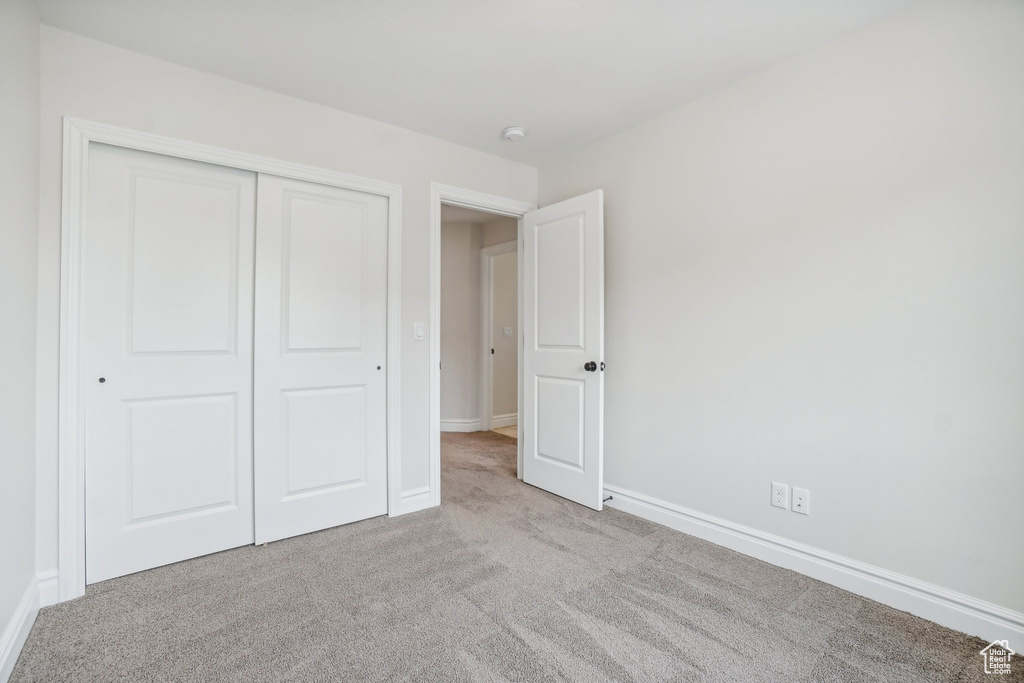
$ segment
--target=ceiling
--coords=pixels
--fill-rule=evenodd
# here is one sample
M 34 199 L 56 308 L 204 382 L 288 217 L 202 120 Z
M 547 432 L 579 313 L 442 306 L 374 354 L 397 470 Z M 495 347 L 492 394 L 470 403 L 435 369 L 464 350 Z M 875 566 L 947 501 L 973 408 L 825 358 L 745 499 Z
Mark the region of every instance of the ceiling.
M 35 0 L 44 23 L 168 61 L 396 125 L 535 166 L 631 126 L 907 6 L 916 0 L 280 0 Z M 502 140 L 501 131 L 512 124 L 526 127 L 529 137 L 515 144 Z

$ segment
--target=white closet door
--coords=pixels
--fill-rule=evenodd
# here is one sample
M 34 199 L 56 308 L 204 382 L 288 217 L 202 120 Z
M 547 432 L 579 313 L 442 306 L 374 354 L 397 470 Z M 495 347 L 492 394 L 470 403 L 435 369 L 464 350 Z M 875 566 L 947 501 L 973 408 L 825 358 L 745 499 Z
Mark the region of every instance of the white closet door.
M 380 196 L 260 174 L 259 178 L 255 347 L 255 456 L 256 542 L 263 543 L 387 513 L 386 459 L 386 343 L 388 199 Z
M 256 176 L 252 173 L 94 143 L 90 151 L 88 214 L 83 238 L 82 341 L 85 401 L 87 583 L 101 580 L 253 542 L 251 404 L 254 215 Z
M 527 213 L 523 219 L 523 273 L 524 377 L 523 416 L 524 480 L 528 483 L 597 510 L 602 510 L 603 468 L 604 272 L 603 239 L 603 193 L 599 190 Z

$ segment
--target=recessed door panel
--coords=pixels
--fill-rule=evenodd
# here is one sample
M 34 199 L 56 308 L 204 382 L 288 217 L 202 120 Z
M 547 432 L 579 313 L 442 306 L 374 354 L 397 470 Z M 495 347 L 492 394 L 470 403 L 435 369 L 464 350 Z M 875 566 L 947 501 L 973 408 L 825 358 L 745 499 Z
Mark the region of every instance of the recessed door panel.
M 387 512 L 386 387 L 387 198 L 379 196 L 260 174 L 258 208 L 255 355 L 255 481 L 257 542 L 271 541 L 383 514 Z
M 362 345 L 364 264 L 364 233 L 367 223 L 367 209 L 364 204 L 343 199 L 287 190 L 284 195 L 283 222 L 286 271 L 283 275 L 283 284 L 286 290 L 284 321 L 288 350 L 335 350 L 360 349 Z M 323 315 L 324 311 L 331 311 L 331 315 Z
M 600 511 L 603 505 L 603 273 L 603 193 L 597 191 L 527 213 L 523 220 L 523 313 L 524 329 L 523 368 L 524 386 L 528 388 L 523 395 L 523 481 Z
M 284 498 L 326 491 L 340 487 L 365 484 L 366 468 L 366 387 L 332 387 L 320 389 L 288 391 L 282 392 L 284 413 L 283 420 L 286 426 L 283 442 L 286 464 Z
M 578 380 L 569 380 L 561 378 L 536 377 L 535 421 L 537 429 L 536 456 L 580 471 L 584 471 L 584 450 L 585 382 Z
M 538 224 L 535 228 L 535 244 L 536 284 L 534 293 L 536 316 L 536 344 L 538 348 L 559 348 L 582 349 L 584 333 L 584 216 L 580 214 L 560 216 L 548 222 Z
M 129 497 L 131 504 L 128 521 L 133 523 L 188 514 L 236 504 L 241 483 L 238 479 L 237 416 L 236 394 L 127 401 L 130 464 Z
M 128 265 L 130 272 L 128 285 L 131 341 L 129 346 L 134 353 L 159 353 L 232 352 L 235 347 L 237 312 L 237 272 L 240 187 L 235 183 L 210 180 L 200 182 L 188 174 L 157 173 L 133 169 L 130 173 L 129 239 L 132 252 Z
M 249 172 L 93 143 L 90 153 L 87 223 L 83 232 L 82 341 L 85 416 L 87 584 L 254 541 L 252 495 L 252 365 L 253 263 L 256 175 Z

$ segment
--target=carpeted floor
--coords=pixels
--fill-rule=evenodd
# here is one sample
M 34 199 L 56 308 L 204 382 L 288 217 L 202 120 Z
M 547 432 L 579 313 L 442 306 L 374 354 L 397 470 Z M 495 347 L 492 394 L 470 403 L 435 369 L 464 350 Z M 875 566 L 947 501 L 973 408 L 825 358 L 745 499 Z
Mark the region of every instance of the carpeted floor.
M 560 681 L 983 681 L 979 641 L 794 573 L 614 510 L 595 513 L 515 480 L 515 440 L 495 433 L 443 435 L 442 507 L 394 519 L 379 518 L 260 547 L 245 547 L 89 586 L 86 597 L 42 610 L 19 659 L 11 681 Z

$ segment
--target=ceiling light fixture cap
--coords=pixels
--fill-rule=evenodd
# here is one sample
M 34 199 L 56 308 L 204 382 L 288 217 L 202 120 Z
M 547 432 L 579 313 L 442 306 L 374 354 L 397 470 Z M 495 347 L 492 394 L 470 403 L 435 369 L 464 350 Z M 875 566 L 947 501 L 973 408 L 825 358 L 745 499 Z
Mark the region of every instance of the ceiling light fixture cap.
M 526 131 L 523 127 L 517 126 L 513 126 L 506 128 L 503 132 L 503 136 L 505 140 L 515 142 L 522 140 L 526 135 Z

